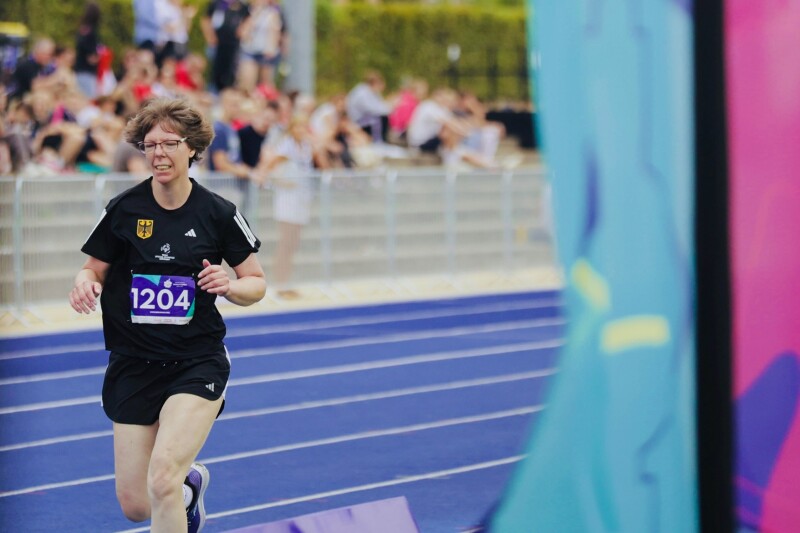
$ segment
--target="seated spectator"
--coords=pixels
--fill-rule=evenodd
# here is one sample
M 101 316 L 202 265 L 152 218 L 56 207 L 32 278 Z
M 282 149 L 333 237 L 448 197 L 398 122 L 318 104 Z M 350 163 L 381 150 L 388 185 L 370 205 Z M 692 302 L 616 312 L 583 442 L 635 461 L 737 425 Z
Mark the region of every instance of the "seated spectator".
M 143 153 L 134 146 L 122 138 L 118 141 L 113 153 L 111 169 L 114 172 L 134 174 L 138 179 L 146 179 L 150 174 L 150 168 Z
M 295 94 L 293 105 L 293 115 L 295 119 L 299 117 L 308 122 L 316 106 L 316 100 L 312 95 L 305 93 L 298 93 Z
M 68 47 L 57 46 L 51 64 L 43 71 L 44 77 L 35 84 L 35 88 L 46 88 L 54 92 L 73 91 L 78 89 L 76 76 L 73 69 L 76 55 L 74 48 Z
M 32 110 L 24 111 L 20 114 L 18 109 L 26 105 L 16 100 L 9 108 L 7 115 L 2 118 L 6 120 L 0 120 L 0 175 L 17 175 L 21 173 L 31 159 L 30 142 L 30 134 L 25 124 L 32 120 Z M 5 87 L 0 83 L 0 115 L 6 108 L 6 98 Z M 18 121 L 22 121 L 22 127 L 18 127 Z
M 32 152 L 36 162 L 56 173 L 74 168 L 78 156 L 86 141 L 86 131 L 73 122 L 64 121 L 51 123 L 39 128 L 31 144 Z
M 85 130 L 85 141 L 75 159 L 75 165 L 77 170 L 85 172 L 106 172 L 112 169 L 118 144 L 121 140 L 125 124 L 122 119 L 114 115 L 102 114 L 93 120 L 89 128 Z
M 268 101 L 270 102 L 262 101 L 257 104 L 258 109 L 249 124 L 238 130 L 239 137 L 241 148 L 241 158 L 243 163 L 251 168 L 255 168 L 259 166 L 262 150 L 265 144 L 274 144 L 274 140 L 270 141 L 270 137 L 274 137 L 277 132 L 277 125 L 279 107 L 276 102 Z
M 472 133 L 472 126 L 468 121 L 458 117 L 454 112 L 458 101 L 457 93 L 449 89 L 437 89 L 429 98 L 418 105 L 412 115 L 407 132 L 408 144 L 423 152 L 438 153 L 446 165 L 456 165 L 462 160 L 479 167 L 494 167 L 494 161 L 485 158 L 479 153 L 462 146 L 462 141 Z
M 394 107 L 389 116 L 390 133 L 392 138 L 399 140 L 404 139 L 412 115 L 417 106 L 421 102 L 428 96 L 428 85 L 426 81 L 421 79 L 409 79 L 399 93 Z
M 183 91 L 194 92 L 204 90 L 205 86 L 205 72 L 207 65 L 207 61 L 205 57 L 195 53 L 190 53 L 182 60 L 177 63 L 175 74 L 177 84 Z
M 36 122 L 33 107 L 29 101 L 24 101 L 14 100 L 9 105 L 4 126 L 6 133 L 20 135 L 29 143 L 32 139 L 38 126 Z
M 156 79 L 151 86 L 152 94 L 157 97 L 164 97 L 173 98 L 177 97 L 184 92 L 177 83 L 176 74 L 176 70 L 177 60 L 173 57 L 165 57 L 159 71 Z
M 233 124 L 234 120 L 241 119 L 240 110 L 244 95 L 240 90 L 228 88 L 221 91 L 219 95 L 218 119 L 214 121 L 213 127 L 215 136 L 208 150 L 208 167 L 210 171 L 224 173 L 236 178 L 236 189 L 228 193 L 228 199 L 239 205 L 244 205 L 244 199 L 248 189 L 250 179 L 258 179 L 252 168 L 243 162 L 240 139 L 237 130 Z
M 363 82 L 355 86 L 348 94 L 346 100 L 346 107 L 349 118 L 371 136 L 375 142 L 385 142 L 388 134 L 388 116 L 391 111 L 391 105 L 383 99 L 382 94 L 385 88 L 384 78 L 378 73 L 370 70 L 366 75 Z
M 78 90 L 74 91 L 69 91 L 60 96 L 59 102 L 56 107 L 55 115 L 63 116 L 65 120 L 74 122 L 85 129 L 88 129 L 95 120 L 99 118 L 102 114 L 100 107 Z M 101 97 L 104 101 L 109 97 Z
M 372 142 L 370 137 L 360 128 L 352 123 L 346 113 L 345 108 L 346 102 L 345 95 L 339 94 L 317 107 L 312 114 L 309 122 L 313 141 L 318 150 L 322 168 L 340 167 L 351 168 L 357 165 L 355 154 L 363 159 L 361 166 L 372 166 L 373 158 L 367 163 L 367 148 Z
M 36 41 L 33 46 L 30 57 L 20 62 L 15 69 L 12 75 L 10 90 L 8 94 L 9 100 L 18 100 L 33 90 L 35 85 L 46 85 L 54 80 L 47 80 L 46 69 L 50 65 L 54 55 L 55 49 L 55 44 L 50 38 L 43 38 Z
M 33 136 L 31 140 L 31 150 L 35 161 L 53 173 L 57 173 L 74 166 L 75 160 L 85 141 L 85 129 L 76 124 L 74 118 L 62 103 L 56 100 L 53 94 L 45 90 L 36 90 L 29 94 L 25 99 L 33 113 Z
M 158 70 L 155 64 L 154 55 L 152 51 L 145 49 L 136 50 L 130 49 L 125 52 L 123 62 L 124 71 L 111 96 L 122 104 L 122 115 L 133 115 L 138 111 L 143 101 L 153 96 L 152 86 L 158 77 Z
M 487 111 L 485 105 L 479 100 L 475 94 L 468 91 L 462 91 L 459 95 L 459 99 L 454 112 L 469 125 L 471 132 L 463 142 L 464 146 L 481 154 L 484 159 L 488 161 L 494 160 L 500 141 L 505 135 L 505 127 L 499 122 L 490 121 L 486 120 Z
M 309 118 L 309 125 L 311 133 L 312 143 L 318 147 L 323 159 L 323 168 L 345 166 L 352 166 L 352 160 L 345 144 L 340 138 L 340 124 L 345 111 L 345 95 L 339 94 L 314 109 Z M 350 165 L 345 164 L 345 161 L 350 161 Z

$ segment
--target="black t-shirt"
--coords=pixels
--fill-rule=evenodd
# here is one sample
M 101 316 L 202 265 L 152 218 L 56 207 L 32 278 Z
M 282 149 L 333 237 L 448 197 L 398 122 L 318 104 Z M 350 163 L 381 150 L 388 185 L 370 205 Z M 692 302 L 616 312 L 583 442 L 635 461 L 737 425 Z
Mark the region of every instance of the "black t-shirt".
M 103 312 L 103 323 L 106 349 L 131 356 L 168 360 L 185 359 L 219 352 L 227 329 L 215 305 L 216 296 L 196 287 L 197 276 L 203 268 L 202 260 L 207 259 L 213 264 L 220 264 L 223 259 L 234 268 L 259 249 L 260 243 L 235 205 L 192 180 L 192 190 L 185 204 L 174 210 L 163 209 L 154 199 L 151 178 L 118 195 L 109 202 L 82 249 L 84 253 L 110 264 L 100 299 Z
M 74 72 L 85 73 L 91 73 L 93 74 L 97 72 L 97 62 L 90 62 L 90 57 L 98 55 L 98 50 L 99 42 L 97 32 L 93 30 L 86 32 L 78 32 L 76 39 L 76 55 L 74 67 Z
M 238 134 L 240 142 L 241 157 L 241 161 L 253 169 L 258 165 L 263 142 L 266 136 L 261 134 L 254 129 L 251 124 L 238 130 Z
M 210 18 L 212 26 L 217 37 L 219 46 L 238 46 L 239 42 L 237 31 L 242 22 L 250 15 L 248 5 L 238 0 L 212 0 L 208 5 L 206 9 L 206 16 Z
M 13 89 L 9 95 L 9 99 L 20 98 L 31 91 L 33 82 L 39 75 L 43 69 L 41 65 L 31 58 L 30 58 L 19 63 L 13 74 Z

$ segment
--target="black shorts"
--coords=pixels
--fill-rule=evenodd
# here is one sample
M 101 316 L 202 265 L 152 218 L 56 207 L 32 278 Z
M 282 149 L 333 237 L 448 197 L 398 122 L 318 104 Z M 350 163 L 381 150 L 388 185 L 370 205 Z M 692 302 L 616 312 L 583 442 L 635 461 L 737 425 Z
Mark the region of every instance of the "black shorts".
M 227 351 L 197 358 L 174 361 L 152 360 L 124 355 L 111 351 L 102 390 L 102 406 L 108 418 L 117 423 L 142 425 L 151 425 L 158 420 L 161 409 L 168 398 L 174 394 L 185 393 L 196 395 L 212 401 L 223 397 L 230 373 L 230 362 Z M 224 400 L 217 415 L 223 411 Z
M 442 139 L 438 136 L 437 136 L 430 139 L 421 145 L 419 147 L 419 151 L 427 153 L 436 153 L 439 149 L 442 144 Z

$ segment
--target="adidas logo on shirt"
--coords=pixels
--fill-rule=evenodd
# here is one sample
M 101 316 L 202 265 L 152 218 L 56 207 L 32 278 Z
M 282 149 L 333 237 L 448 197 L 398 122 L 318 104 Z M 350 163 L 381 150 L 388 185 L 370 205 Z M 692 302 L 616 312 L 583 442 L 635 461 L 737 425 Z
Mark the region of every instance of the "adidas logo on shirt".
M 197 237 L 197 234 L 196 234 L 194 229 L 193 228 L 191 229 L 185 233 L 185 236 L 192 237 Z

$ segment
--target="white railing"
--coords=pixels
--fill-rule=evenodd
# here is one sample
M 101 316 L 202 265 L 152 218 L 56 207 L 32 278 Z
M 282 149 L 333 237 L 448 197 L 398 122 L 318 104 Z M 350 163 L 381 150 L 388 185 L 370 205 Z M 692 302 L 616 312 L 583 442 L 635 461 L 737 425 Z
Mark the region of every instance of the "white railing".
M 410 276 L 437 274 L 454 276 L 471 272 L 486 271 L 512 273 L 521 269 L 555 264 L 551 230 L 547 217 L 547 183 L 542 169 L 528 168 L 494 172 L 476 171 L 450 171 L 440 167 L 386 168 L 360 172 L 339 171 L 311 175 L 314 192 L 310 223 L 304 229 L 293 272 L 294 282 L 328 284 L 357 279 L 397 280 Z M 86 257 L 79 250 L 108 200 L 137 182 L 131 175 L 107 174 L 103 175 L 65 175 L 44 179 L 0 178 L 0 309 L 17 309 L 64 300 L 74 277 Z M 216 174 L 202 174 L 197 181 L 237 203 L 263 244 L 259 256 L 269 277 L 272 255 L 277 239 L 272 190 Z

